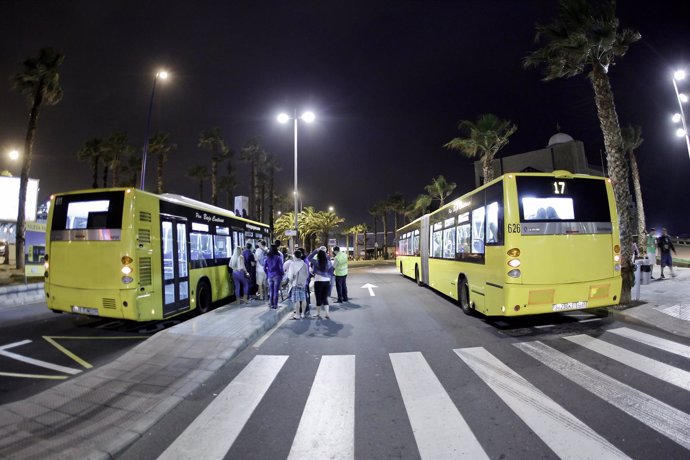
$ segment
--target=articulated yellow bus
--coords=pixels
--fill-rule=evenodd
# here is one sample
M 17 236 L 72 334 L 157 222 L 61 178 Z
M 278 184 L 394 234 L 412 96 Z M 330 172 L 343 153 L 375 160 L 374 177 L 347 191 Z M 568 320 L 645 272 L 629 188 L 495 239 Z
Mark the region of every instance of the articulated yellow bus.
M 113 188 L 70 192 L 52 196 L 47 228 L 45 290 L 47 307 L 56 312 L 68 312 L 96 316 L 141 321 L 165 319 L 195 309 L 203 313 L 213 306 L 229 300 L 235 294 L 228 275 L 228 262 L 234 248 L 269 236 L 269 228 L 264 224 L 237 217 L 230 211 L 177 195 L 158 195 L 131 188 Z
M 457 300 L 464 312 L 470 314 L 476 311 L 488 316 L 515 316 L 595 308 L 618 304 L 621 290 L 621 254 L 617 213 L 610 179 L 572 173 L 564 171 L 549 173 L 516 173 L 504 175 L 397 230 L 397 263 L 400 273 Z

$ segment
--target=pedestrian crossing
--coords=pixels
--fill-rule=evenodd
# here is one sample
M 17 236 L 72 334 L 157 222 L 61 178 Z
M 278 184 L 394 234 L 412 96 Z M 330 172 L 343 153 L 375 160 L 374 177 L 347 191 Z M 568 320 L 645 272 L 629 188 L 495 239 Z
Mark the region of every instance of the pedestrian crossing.
M 622 327 L 609 330 L 599 336 L 577 335 L 554 339 L 547 343 L 540 341 L 521 342 L 499 347 L 468 347 L 449 350 L 448 367 L 439 367 L 436 357 L 418 351 L 389 353 L 386 360 L 391 381 L 389 404 L 403 405 L 416 454 L 408 456 L 426 459 L 466 458 L 477 459 L 496 456 L 480 418 L 498 418 L 496 437 L 529 431 L 545 445 L 546 455 L 567 458 L 619 459 L 639 456 L 630 443 L 602 429 L 601 418 L 612 424 L 640 424 L 663 436 L 654 440 L 677 452 L 690 449 L 690 419 L 687 393 L 690 389 L 690 374 L 684 368 L 690 368 L 690 346 L 631 329 Z M 298 459 L 343 459 L 368 458 L 365 445 L 357 444 L 357 424 L 368 425 L 359 412 L 367 409 L 357 405 L 357 392 L 370 390 L 358 386 L 357 361 L 366 358 L 353 355 L 323 355 L 320 359 L 300 415 L 295 412 L 299 421 L 288 436 L 292 443 L 281 451 L 281 458 Z M 252 417 L 271 417 L 261 412 L 260 404 L 277 380 L 290 378 L 290 356 L 256 355 L 244 368 L 158 458 L 165 459 L 205 458 L 210 459 L 228 458 L 234 443 L 248 434 L 243 429 Z M 596 414 L 580 410 L 570 401 L 544 388 L 544 382 L 528 370 L 551 371 L 559 388 L 581 388 L 588 397 L 588 407 L 597 407 Z M 492 394 L 506 407 L 489 404 L 479 415 L 454 392 L 458 382 L 448 375 L 466 375 L 474 393 L 487 402 Z M 622 381 L 620 372 L 612 376 L 591 366 L 586 357 L 634 370 L 623 373 L 628 381 Z M 638 371 L 657 383 L 660 394 L 650 395 L 636 388 Z M 505 426 L 500 423 L 500 413 L 509 414 L 525 426 Z M 515 444 L 531 438 L 522 434 Z M 382 433 L 380 443 L 385 443 L 386 434 Z M 599 367 L 608 372 L 608 365 Z M 666 397 L 679 393 L 681 397 Z

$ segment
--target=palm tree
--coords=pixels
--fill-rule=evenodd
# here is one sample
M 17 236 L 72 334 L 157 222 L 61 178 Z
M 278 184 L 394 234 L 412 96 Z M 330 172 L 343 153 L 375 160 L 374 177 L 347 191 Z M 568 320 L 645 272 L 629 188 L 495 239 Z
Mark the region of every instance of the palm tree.
M 204 181 L 208 180 L 209 174 L 207 167 L 203 165 L 195 165 L 187 170 L 186 175 L 191 178 L 198 181 L 199 189 L 199 200 L 203 202 L 203 187 Z
M 323 237 L 322 241 L 324 244 L 328 242 L 329 237 L 333 229 L 345 221 L 345 219 L 338 216 L 333 212 L 329 211 L 327 212 L 319 211 L 315 217 L 315 226 L 319 235 Z
M 120 161 L 121 168 L 120 175 L 122 179 L 118 178 L 119 185 L 126 186 L 135 187 L 140 174 L 141 164 L 142 160 L 140 156 L 135 154 L 133 148 L 131 152 L 125 159 Z
M 476 123 L 468 120 L 461 121 L 458 126 L 459 131 L 466 133 L 464 137 L 456 137 L 443 146 L 449 149 L 456 150 L 468 158 L 479 157 L 482 162 L 483 184 L 493 180 L 494 176 L 492 161 L 499 150 L 508 144 L 509 137 L 516 132 L 517 126 L 510 121 L 501 119 L 492 114 L 481 114 Z
M 352 227 L 354 232 L 354 236 L 355 258 L 359 260 L 359 254 L 358 245 L 359 241 L 358 238 L 358 234 L 363 234 L 363 243 L 366 248 L 366 232 L 368 231 L 368 227 L 366 223 L 362 223 Z
M 635 151 L 644 141 L 641 134 L 641 127 L 638 126 L 634 127 L 630 125 L 622 129 L 623 149 L 627 154 L 630 164 L 630 168 L 635 196 L 635 200 L 637 209 L 637 222 L 638 250 L 641 256 L 646 255 L 646 223 L 642 195 L 639 170 L 636 158 Z
M 250 179 L 249 210 L 251 218 L 257 218 L 259 207 L 258 201 L 260 200 L 258 189 L 259 176 L 259 164 L 263 151 L 261 146 L 256 138 L 253 138 L 244 145 L 241 151 L 241 159 L 250 164 Z
M 294 212 L 287 212 L 277 218 L 274 223 L 273 229 L 273 233 L 275 238 L 280 239 L 284 241 L 289 238 L 285 235 L 286 231 L 294 228 Z
M 394 225 L 396 231 L 399 227 L 399 220 L 398 222 L 399 215 L 404 214 L 406 206 L 405 200 L 402 194 L 398 193 L 389 196 L 388 200 L 387 200 L 389 208 L 393 212 L 394 220 Z
M 428 208 L 431 206 L 432 201 L 432 197 L 428 195 L 424 194 L 420 194 L 408 207 L 406 211 L 406 215 L 411 221 L 427 213 Z
M 443 206 L 447 197 L 450 196 L 456 187 L 456 183 L 448 183 L 443 175 L 440 175 L 436 178 L 432 178 L 432 183 L 426 186 L 425 185 L 425 189 L 432 200 L 439 200 L 439 208 Z
M 377 256 L 378 241 L 377 228 L 378 219 L 383 213 L 380 203 L 376 203 L 370 207 L 369 212 L 373 219 L 374 244 L 374 257 L 376 260 Z M 366 234 L 365 236 L 365 243 L 366 241 Z
M 167 161 L 169 153 L 177 148 L 176 144 L 169 143 L 169 134 L 163 133 L 158 133 L 150 138 L 149 142 L 148 153 L 153 156 L 157 156 L 157 184 L 156 193 L 160 194 L 163 193 L 163 164 Z
M 546 41 L 544 46 L 523 59 L 526 67 L 545 65 L 544 80 L 576 76 L 586 72 L 593 88 L 598 117 L 603 135 L 610 175 L 620 220 L 620 232 L 622 251 L 622 283 L 621 305 L 629 303 L 633 277 L 632 257 L 631 202 L 628 167 L 623 150 L 623 142 L 608 72 L 616 56 L 623 56 L 631 44 L 640 39 L 640 35 L 637 31 L 619 28 L 619 21 L 615 14 L 615 2 L 594 2 L 590 4 L 587 0 L 561 0 L 559 16 L 549 24 L 536 26 L 536 41 Z
M 280 164 L 272 154 L 268 154 L 266 161 L 266 172 L 268 185 L 267 186 L 268 201 L 268 211 L 269 227 L 273 227 L 274 211 L 276 206 L 275 181 L 275 173 L 281 170 Z
M 234 191 L 237 186 L 237 182 L 234 173 L 223 176 L 221 176 L 218 181 L 218 188 L 226 193 L 226 209 L 230 210 L 234 209 L 234 204 L 232 200 Z
M 79 161 L 91 163 L 92 175 L 92 188 L 98 188 L 98 177 L 99 165 L 101 160 L 103 139 L 97 138 L 92 138 L 84 143 L 77 153 L 77 157 Z
M 110 137 L 105 140 L 104 148 L 110 161 L 109 165 L 111 173 L 111 186 L 116 187 L 120 185 L 119 175 L 122 168 L 121 163 L 123 158 L 127 157 L 134 152 L 134 148 L 128 144 L 127 135 L 123 133 L 113 133 Z M 104 180 L 104 187 L 106 186 Z
M 55 105 L 62 99 L 63 91 L 60 85 L 58 68 L 64 62 L 64 56 L 51 48 L 42 48 L 37 57 L 26 59 L 23 63 L 23 70 L 14 76 L 13 81 L 14 88 L 26 96 L 31 108 L 25 142 L 20 179 L 16 233 L 16 269 L 23 269 L 25 265 L 25 240 L 26 220 L 25 209 L 28 180 L 32 161 L 34 140 L 36 135 L 38 118 L 43 105 Z
M 217 179 L 218 163 L 228 159 L 231 163 L 231 158 L 233 153 L 227 145 L 221 135 L 218 127 L 214 127 L 201 133 L 198 142 L 198 146 L 204 148 L 211 150 L 212 154 L 211 159 L 211 169 L 210 173 L 211 179 L 211 203 L 217 206 Z

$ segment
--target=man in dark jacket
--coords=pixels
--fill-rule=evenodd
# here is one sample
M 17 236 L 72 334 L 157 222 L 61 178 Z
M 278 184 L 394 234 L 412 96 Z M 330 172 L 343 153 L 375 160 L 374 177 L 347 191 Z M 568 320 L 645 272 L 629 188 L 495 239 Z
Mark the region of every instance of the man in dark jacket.
M 247 243 L 245 249 L 242 254 L 244 258 L 246 270 L 250 276 L 249 285 L 249 295 L 250 297 L 255 295 L 257 291 L 256 276 L 256 261 L 254 255 L 252 251 L 252 243 Z
M 671 239 L 667 232 L 667 228 L 662 228 L 662 235 L 657 238 L 657 246 L 660 252 L 661 257 L 660 261 L 661 271 L 661 279 L 665 278 L 664 273 L 664 267 L 669 267 L 672 277 L 676 276 L 673 270 L 672 264 L 672 260 L 671 251 L 675 254 L 676 252 Z

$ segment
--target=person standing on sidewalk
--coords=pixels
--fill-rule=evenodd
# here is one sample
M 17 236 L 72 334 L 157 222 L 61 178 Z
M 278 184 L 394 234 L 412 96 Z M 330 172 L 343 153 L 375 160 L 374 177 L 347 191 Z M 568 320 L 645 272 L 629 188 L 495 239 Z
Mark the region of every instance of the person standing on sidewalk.
M 266 258 L 264 269 L 267 275 L 269 288 L 270 308 L 273 309 L 277 309 L 281 281 L 284 274 L 282 258 L 276 246 L 272 244 Z
M 335 280 L 337 295 L 337 302 L 339 303 L 348 301 L 348 295 L 346 279 L 348 272 L 348 260 L 346 255 L 340 251 L 340 247 L 336 246 L 333 249 L 335 255 L 334 260 L 334 268 Z
M 266 273 L 264 269 L 264 265 L 267 251 L 265 241 L 261 240 L 258 244 L 255 254 L 256 264 L 256 273 L 257 295 L 258 299 L 262 300 L 266 300 Z
M 244 258 L 245 263 L 245 267 L 249 275 L 249 293 L 250 299 L 256 292 L 256 260 L 253 252 L 251 243 L 246 243 L 246 247 L 242 254 Z
M 676 252 L 671 239 L 667 232 L 667 228 L 662 228 L 662 234 L 657 240 L 657 247 L 659 248 L 661 257 L 660 263 L 661 269 L 661 279 L 665 278 L 664 273 L 664 267 L 669 267 L 672 277 L 676 276 L 673 270 L 672 264 L 672 260 L 671 251 L 675 254 Z
M 651 228 L 647 231 L 646 244 L 646 253 L 651 265 L 651 279 L 654 279 L 653 274 L 654 267 L 656 263 L 656 232 L 655 228 Z
M 249 287 L 248 282 L 249 276 L 245 267 L 244 256 L 243 258 L 241 248 L 237 245 L 229 262 L 229 267 L 232 271 L 232 276 L 234 284 L 234 290 L 235 296 L 239 304 L 245 303 L 249 303 L 248 298 L 248 291 Z
M 316 317 L 320 319 L 321 306 L 323 305 L 325 310 L 325 317 L 329 319 L 329 312 L 328 293 L 330 286 L 332 269 L 332 265 L 327 256 L 325 247 L 322 247 L 312 252 L 308 257 L 315 280 L 314 288 L 316 299 L 317 314 Z
M 303 310 L 302 303 L 306 301 L 306 296 L 305 287 L 308 276 L 308 268 L 306 264 L 302 259 L 302 252 L 298 249 L 294 251 L 293 260 L 286 273 L 286 276 L 290 283 L 291 301 L 292 301 L 294 310 L 292 319 L 296 320 L 305 317 L 306 303 Z

